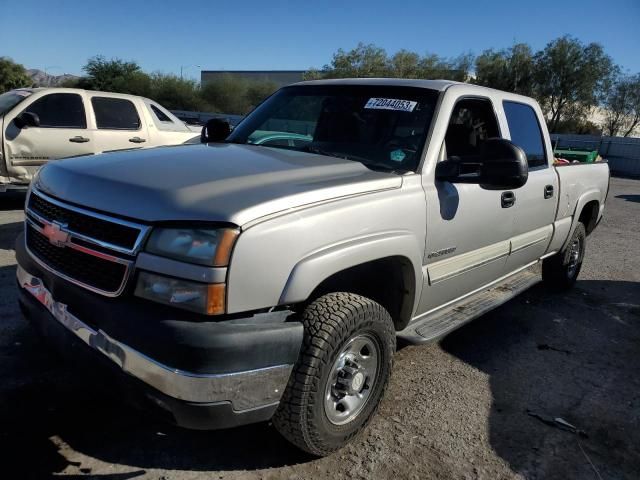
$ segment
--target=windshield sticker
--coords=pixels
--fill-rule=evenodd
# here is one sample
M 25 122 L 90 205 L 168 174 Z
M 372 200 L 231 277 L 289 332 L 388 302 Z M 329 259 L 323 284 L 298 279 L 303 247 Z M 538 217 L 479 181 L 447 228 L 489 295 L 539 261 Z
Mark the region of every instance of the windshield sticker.
M 412 101 L 399 99 L 377 98 L 370 98 L 367 102 L 364 107 L 366 109 L 378 109 L 411 112 L 414 110 L 417 104 L 417 101 Z
M 27 97 L 31 95 L 32 93 L 31 91 L 25 90 L 14 90 L 12 93 L 22 97 Z
M 402 149 L 398 149 L 390 152 L 390 160 L 397 162 L 401 162 L 405 159 L 406 155 Z

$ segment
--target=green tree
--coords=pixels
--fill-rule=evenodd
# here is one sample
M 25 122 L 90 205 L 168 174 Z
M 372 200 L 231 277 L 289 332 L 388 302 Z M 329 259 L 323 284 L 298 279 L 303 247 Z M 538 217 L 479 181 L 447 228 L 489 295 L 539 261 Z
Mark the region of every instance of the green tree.
M 536 96 L 547 116 L 547 122 L 551 131 L 556 132 L 561 121 L 586 116 L 592 107 L 598 105 L 615 69 L 613 62 L 600 45 L 595 43 L 584 45 L 578 40 L 569 36 L 564 36 L 551 42 L 541 51 L 534 56 L 535 74 L 535 90 Z
M 325 65 L 322 70 L 322 74 L 323 78 L 341 78 L 364 77 L 383 77 L 388 76 L 388 58 L 385 50 L 372 44 L 359 43 L 354 49 L 347 51 L 340 49 L 334 54 L 330 65 Z
M 427 54 L 422 57 L 417 53 L 403 49 L 389 57 L 385 50 L 372 44 L 359 43 L 354 49 L 347 51 L 340 49 L 333 55 L 332 62 L 319 70 L 311 69 L 305 73 L 304 78 L 308 80 L 326 78 L 355 78 L 378 77 L 437 79 L 449 79 L 459 81 L 468 81 L 470 71 L 473 64 L 473 56 L 469 54 L 463 54 L 455 58 L 449 59 L 433 54 Z
M 31 86 L 32 82 L 23 65 L 16 63 L 8 57 L 0 57 L 0 94 L 12 89 Z
M 520 43 L 514 45 L 510 48 L 497 51 L 492 49 L 486 50 L 475 59 L 476 84 L 524 95 L 531 96 L 534 91 L 534 57 L 530 45 Z
M 420 57 L 417 53 L 402 49 L 394 54 L 388 61 L 388 69 L 390 76 L 398 78 L 420 78 Z
M 640 123 L 640 73 L 633 76 L 621 76 L 617 77 L 608 90 L 604 102 L 605 111 L 603 128 L 605 135 L 615 136 L 619 135 L 627 137 L 632 133 Z
M 166 108 L 171 109 L 197 111 L 206 110 L 205 103 L 200 94 L 198 85 L 195 81 L 181 78 L 171 74 L 153 73 L 150 77 L 150 91 L 148 96 L 162 105 Z
M 151 80 L 150 76 L 142 71 L 139 65 L 135 62 L 115 58 L 110 60 L 105 59 L 105 57 L 99 55 L 89 59 L 83 70 L 87 75 L 81 78 L 78 83 L 79 87 L 91 90 L 99 90 L 147 96 L 151 93 Z
M 254 108 L 278 89 L 277 85 L 273 82 L 269 81 L 254 81 L 249 83 L 245 94 L 250 109 Z

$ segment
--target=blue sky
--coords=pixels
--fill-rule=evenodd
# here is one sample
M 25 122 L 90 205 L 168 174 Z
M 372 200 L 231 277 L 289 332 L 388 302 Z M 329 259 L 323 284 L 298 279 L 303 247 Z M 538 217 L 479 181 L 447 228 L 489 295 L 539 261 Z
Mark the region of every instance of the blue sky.
M 121 1 L 31 0 L 9 5 L 9 0 L 0 0 L 0 55 L 6 55 L 30 68 L 47 68 L 50 74 L 81 73 L 81 68 L 88 58 L 96 54 L 135 60 L 146 70 L 179 73 L 181 65 L 186 66 L 185 75 L 199 77 L 198 63 L 204 69 L 304 69 L 328 63 L 337 48 L 351 49 L 360 41 L 377 44 L 391 53 L 404 48 L 422 53 L 431 52 L 446 56 L 455 56 L 464 52 L 480 53 L 483 49 L 508 47 L 515 42 L 529 42 L 536 50 L 558 36 L 571 34 L 586 42 L 596 41 L 602 44 L 615 61 L 633 73 L 640 72 L 640 0 L 526 0 L 445 1 L 409 0 L 380 2 L 376 0 L 269 2 L 248 0 L 220 1 L 135 0 Z

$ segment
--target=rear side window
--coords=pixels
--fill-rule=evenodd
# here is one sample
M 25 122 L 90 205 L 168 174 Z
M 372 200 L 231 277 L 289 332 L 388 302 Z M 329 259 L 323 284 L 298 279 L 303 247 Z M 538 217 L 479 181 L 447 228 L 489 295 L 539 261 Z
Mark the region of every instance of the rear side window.
M 39 117 L 40 123 L 40 127 L 47 128 L 67 128 L 86 129 L 86 116 L 83 101 L 80 95 L 71 93 L 55 93 L 44 96 L 37 100 L 24 110 L 33 113 Z
M 511 137 L 511 141 L 523 149 L 527 156 L 529 168 L 546 166 L 547 162 L 543 137 L 536 113 L 531 106 L 525 104 L 514 102 L 504 101 L 503 104 Z
M 159 121 L 164 122 L 168 122 L 173 123 L 172 119 L 163 112 L 156 106 L 152 104 L 149 106 Z
M 99 97 L 92 97 L 91 101 L 94 110 L 98 129 L 131 130 L 137 130 L 141 127 L 141 122 L 134 104 L 129 100 L 117 98 Z

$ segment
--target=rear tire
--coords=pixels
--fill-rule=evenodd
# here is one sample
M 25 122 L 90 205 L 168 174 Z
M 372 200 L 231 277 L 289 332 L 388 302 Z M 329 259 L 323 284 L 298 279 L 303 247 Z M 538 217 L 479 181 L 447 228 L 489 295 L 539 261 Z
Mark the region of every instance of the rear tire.
M 304 311 L 302 318 L 305 334 L 299 357 L 273 421 L 276 428 L 286 439 L 301 449 L 317 456 L 327 455 L 345 445 L 366 427 L 376 411 L 388 384 L 395 347 L 395 330 L 391 317 L 381 305 L 367 298 L 349 293 L 340 292 L 325 295 L 312 302 Z
M 546 285 L 553 290 L 562 291 L 572 288 L 575 283 L 580 272 L 585 251 L 586 241 L 586 231 L 583 223 L 579 221 L 566 248 L 562 251 L 544 260 L 542 267 L 542 278 Z

